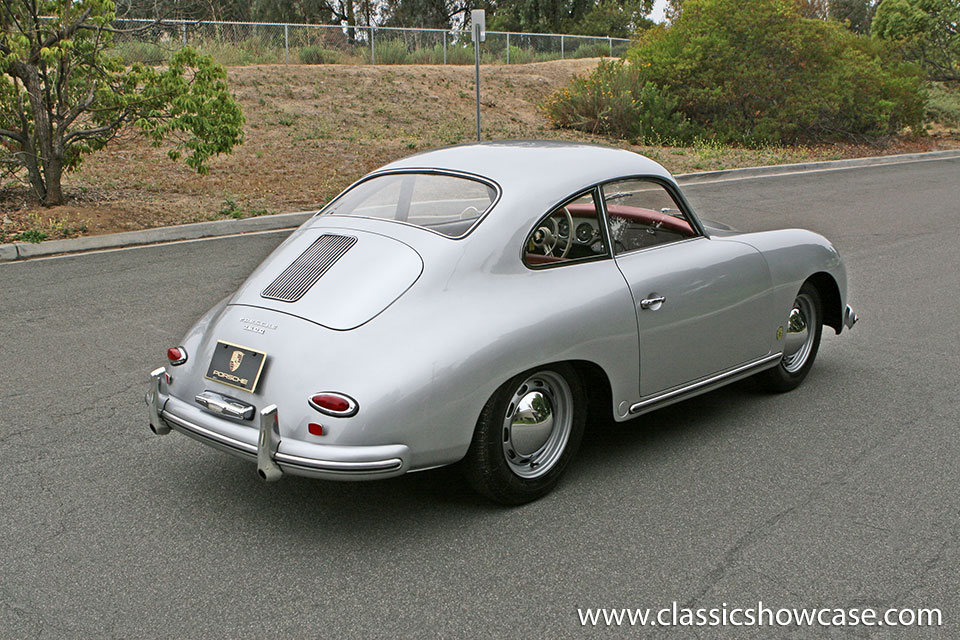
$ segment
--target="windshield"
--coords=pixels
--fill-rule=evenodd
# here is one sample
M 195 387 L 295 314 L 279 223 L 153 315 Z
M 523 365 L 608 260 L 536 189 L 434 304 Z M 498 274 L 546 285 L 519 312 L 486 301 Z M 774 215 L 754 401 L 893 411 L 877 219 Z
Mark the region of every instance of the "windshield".
M 490 207 L 496 198 L 497 192 L 491 185 L 469 178 L 439 173 L 398 173 L 379 176 L 361 182 L 345 193 L 326 208 L 323 214 L 378 218 L 403 222 L 422 227 L 452 238 L 464 236 Z

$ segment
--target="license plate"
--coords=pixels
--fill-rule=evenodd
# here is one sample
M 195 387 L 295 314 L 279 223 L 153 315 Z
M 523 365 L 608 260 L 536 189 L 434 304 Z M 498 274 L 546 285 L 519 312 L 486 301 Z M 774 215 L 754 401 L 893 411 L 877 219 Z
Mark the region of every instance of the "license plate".
M 255 391 L 258 382 L 266 359 L 266 353 L 223 341 L 218 341 L 216 346 L 205 378 L 225 385 L 252 393 Z

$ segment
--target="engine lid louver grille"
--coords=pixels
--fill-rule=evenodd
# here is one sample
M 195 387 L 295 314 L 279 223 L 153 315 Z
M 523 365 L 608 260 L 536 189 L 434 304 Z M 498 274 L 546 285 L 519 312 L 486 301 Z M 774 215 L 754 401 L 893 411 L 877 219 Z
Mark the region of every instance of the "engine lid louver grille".
M 312 244 L 269 285 L 261 293 L 261 297 L 286 302 L 294 302 L 300 299 L 358 240 L 354 237 L 329 234 L 323 234 Z

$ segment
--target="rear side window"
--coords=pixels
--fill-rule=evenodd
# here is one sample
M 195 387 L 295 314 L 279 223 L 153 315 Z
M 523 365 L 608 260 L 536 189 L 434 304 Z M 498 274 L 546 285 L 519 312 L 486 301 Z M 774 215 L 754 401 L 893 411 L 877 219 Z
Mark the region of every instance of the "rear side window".
M 601 258 L 609 256 L 602 229 L 603 225 L 595 197 L 595 190 L 591 190 L 574 197 L 557 207 L 539 221 L 528 236 L 524 249 L 523 260 L 528 267 L 535 268 Z
M 452 238 L 462 237 L 472 228 L 493 204 L 497 196 L 497 191 L 492 185 L 473 179 L 454 175 L 431 173 L 399 173 L 378 176 L 359 183 L 342 195 L 325 209 L 324 214 L 354 216 L 392 220 L 422 227 Z

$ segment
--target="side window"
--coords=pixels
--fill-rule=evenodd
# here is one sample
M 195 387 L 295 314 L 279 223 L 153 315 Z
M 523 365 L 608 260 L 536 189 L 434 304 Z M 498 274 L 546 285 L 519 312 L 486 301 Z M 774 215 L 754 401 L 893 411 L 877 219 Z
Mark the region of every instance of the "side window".
M 602 223 L 593 190 L 569 200 L 556 208 L 538 222 L 527 238 L 524 251 L 524 263 L 531 267 L 535 267 L 588 259 L 606 256 L 608 252 L 601 228 Z
M 678 205 L 665 187 L 653 181 L 638 179 L 629 179 L 603 184 L 602 192 L 608 215 L 610 236 L 616 255 L 627 252 L 696 236 L 696 232 L 680 210 Z

